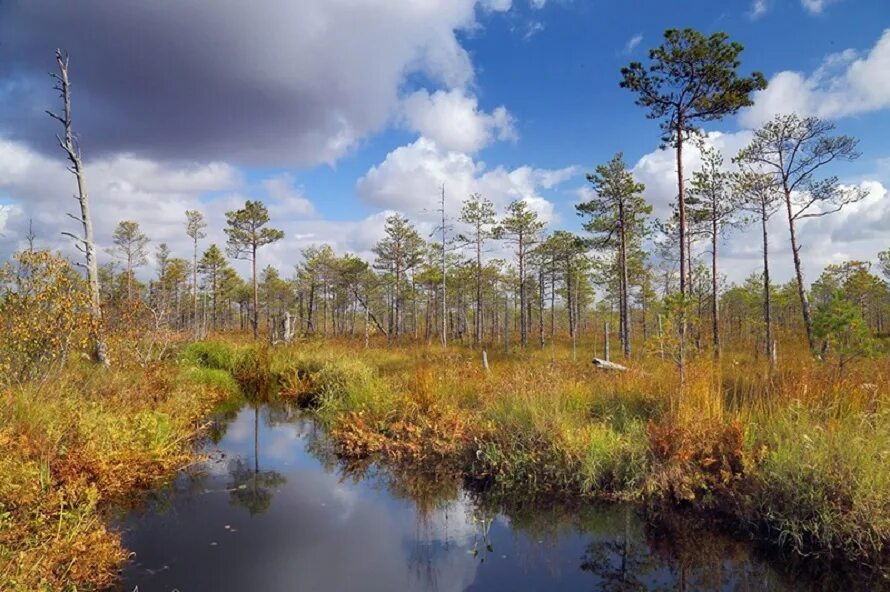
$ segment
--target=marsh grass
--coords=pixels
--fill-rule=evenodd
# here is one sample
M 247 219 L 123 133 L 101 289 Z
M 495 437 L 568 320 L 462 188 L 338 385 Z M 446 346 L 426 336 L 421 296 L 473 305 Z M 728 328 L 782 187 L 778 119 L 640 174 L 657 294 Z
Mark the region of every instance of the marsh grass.
M 351 341 L 307 341 L 289 346 L 258 346 L 237 337 L 177 346 L 177 354 L 154 366 L 102 370 L 74 360 L 53 380 L 5 389 L 0 410 L 0 580 L 10 589 L 43 590 L 99 588 L 111 583 L 126 553 L 103 517 L 109 505 L 163 481 L 194 458 L 189 444 L 219 403 L 230 412 L 243 403 L 280 395 L 311 409 L 331 435 L 335 454 L 358 468 L 386 462 L 396 471 L 425 471 L 459 478 L 504 499 L 622 499 L 644 501 L 651 507 L 682 507 L 714 516 L 798 554 L 818 554 L 870 565 L 888 565 L 890 540 L 890 369 L 883 358 L 850 363 L 844 375 L 788 345 L 780 368 L 774 372 L 746 352 L 725 352 L 719 368 L 704 356 L 690 363 L 682 391 L 672 362 L 647 354 L 628 360 L 628 373 L 599 372 L 563 345 L 512 353 L 490 352 L 490 372 L 482 369 L 480 351 L 458 346 L 446 350 L 415 344 L 368 348 Z
M 864 360 L 849 367 L 842 378 L 836 370 L 788 347 L 787 358 L 778 371 L 770 372 L 764 361 L 743 353 L 726 353 L 719 368 L 705 358 L 689 364 L 685 388 L 681 389 L 672 363 L 651 357 L 631 359 L 628 373 L 600 373 L 585 362 L 574 362 L 568 349 L 556 347 L 504 355 L 492 352 L 490 372 L 483 371 L 478 350 L 416 346 L 365 348 L 347 341 L 273 348 L 268 355 L 269 374 L 285 395 L 305 399 L 332 433 L 340 456 L 351 459 L 378 457 L 419 466 L 449 464 L 468 478 L 505 491 L 646 500 L 679 504 L 722 515 L 737 527 L 757 533 L 797 553 L 833 555 L 865 563 L 886 562 L 890 540 L 890 421 L 886 360 Z
M 228 372 L 175 364 L 148 369 L 137 368 L 104 370 L 76 362 L 53 381 L 4 390 L 0 412 L 0 579 L 4 590 L 52 590 L 99 589 L 114 583 L 118 568 L 127 557 L 117 534 L 107 528 L 104 513 L 111 504 L 120 503 L 134 493 L 157 485 L 193 459 L 190 444 L 215 402 L 230 396 L 238 387 Z

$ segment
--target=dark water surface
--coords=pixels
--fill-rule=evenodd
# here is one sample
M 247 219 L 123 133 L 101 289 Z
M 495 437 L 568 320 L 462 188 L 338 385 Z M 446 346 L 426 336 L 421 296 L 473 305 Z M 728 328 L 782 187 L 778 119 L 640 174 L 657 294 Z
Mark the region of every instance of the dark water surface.
M 320 429 L 296 409 L 246 406 L 219 421 L 205 450 L 211 460 L 181 474 L 172 486 L 154 493 L 142 509 L 131 511 L 121 522 L 125 545 L 136 554 L 123 573 L 122 590 L 157 591 L 416 591 L 675 590 L 777 591 L 811 589 L 752 552 L 748 545 L 708 531 L 659 531 L 648 526 L 631 507 L 539 508 L 529 511 L 492 508 L 482 495 L 465 492 L 453 478 L 392 474 L 373 466 L 360 469 L 338 466 Z

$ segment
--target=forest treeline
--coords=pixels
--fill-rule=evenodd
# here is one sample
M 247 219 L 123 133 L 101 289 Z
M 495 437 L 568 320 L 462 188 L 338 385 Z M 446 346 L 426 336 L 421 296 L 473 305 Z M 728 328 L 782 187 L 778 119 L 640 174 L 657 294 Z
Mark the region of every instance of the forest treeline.
M 184 213 L 184 230 L 193 245 L 192 253 L 173 253 L 164 242 L 153 247 L 136 220 L 122 220 L 113 232 L 112 260 L 99 266 L 89 217 L 83 215 L 84 233 L 74 237 L 88 262 L 95 357 L 104 357 L 102 330 L 135 329 L 157 340 L 166 331 L 186 331 L 198 338 L 214 331 L 249 330 L 274 342 L 301 336 L 385 336 L 387 341 L 457 342 L 470 345 L 540 347 L 559 338 L 605 341 L 610 328 L 626 358 L 640 347 L 676 359 L 681 371 L 690 352 L 708 352 L 717 357 L 727 342 L 776 362 L 778 341 L 800 333 L 816 356 L 836 356 L 840 365 L 876 349 L 873 337 L 884 335 L 890 302 L 890 249 L 876 255 L 875 261 L 847 261 L 827 266 L 813 283 L 807 283 L 802 269 L 810 253 L 800 242 L 799 227 L 805 219 L 830 215 L 866 196 L 861 189 L 840 184 L 833 165 L 858 158 L 856 139 L 835 133 L 832 122 L 791 114 L 778 115 L 754 132 L 753 140 L 737 154 L 724 155 L 709 145 L 699 125 L 728 116 L 751 104 L 751 93 L 767 84 L 760 73 L 738 74 L 741 46 L 719 33 L 707 37 L 689 29 L 666 31 L 664 44 L 650 52 L 649 66 L 634 62 L 622 70 L 622 86 L 633 92 L 648 116 L 661 122 L 665 146 L 674 148 L 677 158 L 677 198 L 670 218 L 656 221 L 639 184 L 619 153 L 587 175 L 591 198 L 575 206 L 585 232 L 579 235 L 562 230 L 548 232 L 538 213 L 520 198 L 499 212 L 483 194 L 463 195 L 459 217 L 449 220 L 443 191 L 442 222 L 431 237 L 422 237 L 411 220 L 400 214 L 389 215 L 371 261 L 318 244 L 293 254 L 294 266 L 285 270 L 262 264 L 262 247 L 283 238 L 261 201 L 247 201 L 242 209 L 227 213 L 226 245 L 206 244 L 204 215 L 195 209 Z M 728 284 L 721 267 L 720 244 L 734 231 L 761 236 L 762 266 L 739 285 Z M 73 132 L 66 56 L 58 52 L 58 83 L 65 115 L 50 114 L 65 127 L 60 141 L 78 181 L 80 204 L 87 203 L 83 170 Z M 789 282 L 776 284 L 770 274 L 769 228 L 772 218 L 782 218 L 795 274 Z M 13 295 L 29 272 L 26 257 L 5 270 L 5 290 Z M 702 154 L 698 169 L 684 172 L 682 151 L 692 146 Z M 243 279 L 229 262 L 232 258 L 249 260 L 250 275 Z M 155 275 L 136 274 L 152 257 Z

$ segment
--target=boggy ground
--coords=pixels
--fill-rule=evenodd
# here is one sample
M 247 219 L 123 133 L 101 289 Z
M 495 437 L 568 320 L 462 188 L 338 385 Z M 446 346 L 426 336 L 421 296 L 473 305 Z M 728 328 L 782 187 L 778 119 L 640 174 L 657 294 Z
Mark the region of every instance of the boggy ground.
M 192 445 L 212 407 L 239 390 L 228 371 L 183 365 L 173 361 L 148 368 L 100 368 L 88 363 L 73 362 L 62 375 L 43 383 L 31 383 L 0 392 L 0 590 L 99 590 L 113 583 L 127 554 L 117 533 L 107 527 L 106 510 L 173 477 L 177 469 L 195 460 Z
M 630 361 L 627 374 L 601 373 L 560 347 L 504 355 L 490 350 L 491 371 L 483 370 L 478 349 L 407 346 L 365 348 L 354 342 L 308 342 L 272 348 L 225 339 L 181 346 L 162 363 L 148 368 L 122 366 L 108 370 L 73 361 L 60 377 L 0 392 L 0 579 L 3 589 L 40 590 L 99 589 L 113 582 L 126 554 L 116 533 L 106 527 L 107 510 L 171 478 L 177 469 L 195 460 L 193 443 L 213 407 L 242 391 L 259 397 L 290 397 L 311 408 L 330 433 L 339 458 L 358 467 L 373 460 L 395 467 L 444 470 L 501 498 L 623 499 L 644 502 L 652 511 L 679 506 L 776 544 L 792 555 L 815 554 L 827 565 L 836 560 L 885 571 L 890 541 L 890 370 L 884 361 L 865 361 L 847 369 L 843 379 L 830 367 L 798 355 L 772 375 L 754 359 L 728 355 L 718 371 L 707 361 L 692 363 L 681 394 L 675 367 L 657 358 Z
M 727 355 L 718 369 L 709 360 L 692 363 L 682 392 L 675 367 L 659 359 L 631 360 L 627 374 L 596 371 L 588 361 L 573 361 L 569 350 L 549 348 L 504 356 L 490 350 L 491 371 L 482 369 L 480 350 L 414 346 L 364 349 L 358 343 L 308 343 L 270 349 L 238 348 L 219 342 L 192 345 L 184 354 L 193 364 L 231 369 L 239 382 L 311 405 L 321 422 L 329 429 L 339 455 L 352 462 L 381 459 L 394 465 L 445 467 L 490 490 L 528 495 L 639 500 L 652 508 L 677 506 L 706 515 L 794 554 L 885 570 L 890 560 L 890 396 L 890 370 L 884 361 L 864 361 L 840 377 L 835 369 L 801 354 L 772 374 L 755 359 Z

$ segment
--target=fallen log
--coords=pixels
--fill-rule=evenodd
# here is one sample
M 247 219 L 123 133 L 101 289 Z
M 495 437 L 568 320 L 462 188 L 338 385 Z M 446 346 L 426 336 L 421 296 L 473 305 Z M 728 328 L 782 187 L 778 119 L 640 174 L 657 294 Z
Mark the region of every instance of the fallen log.
M 603 359 L 597 358 L 593 358 L 592 362 L 596 368 L 604 370 L 624 372 L 628 370 L 625 366 L 608 361 Z

